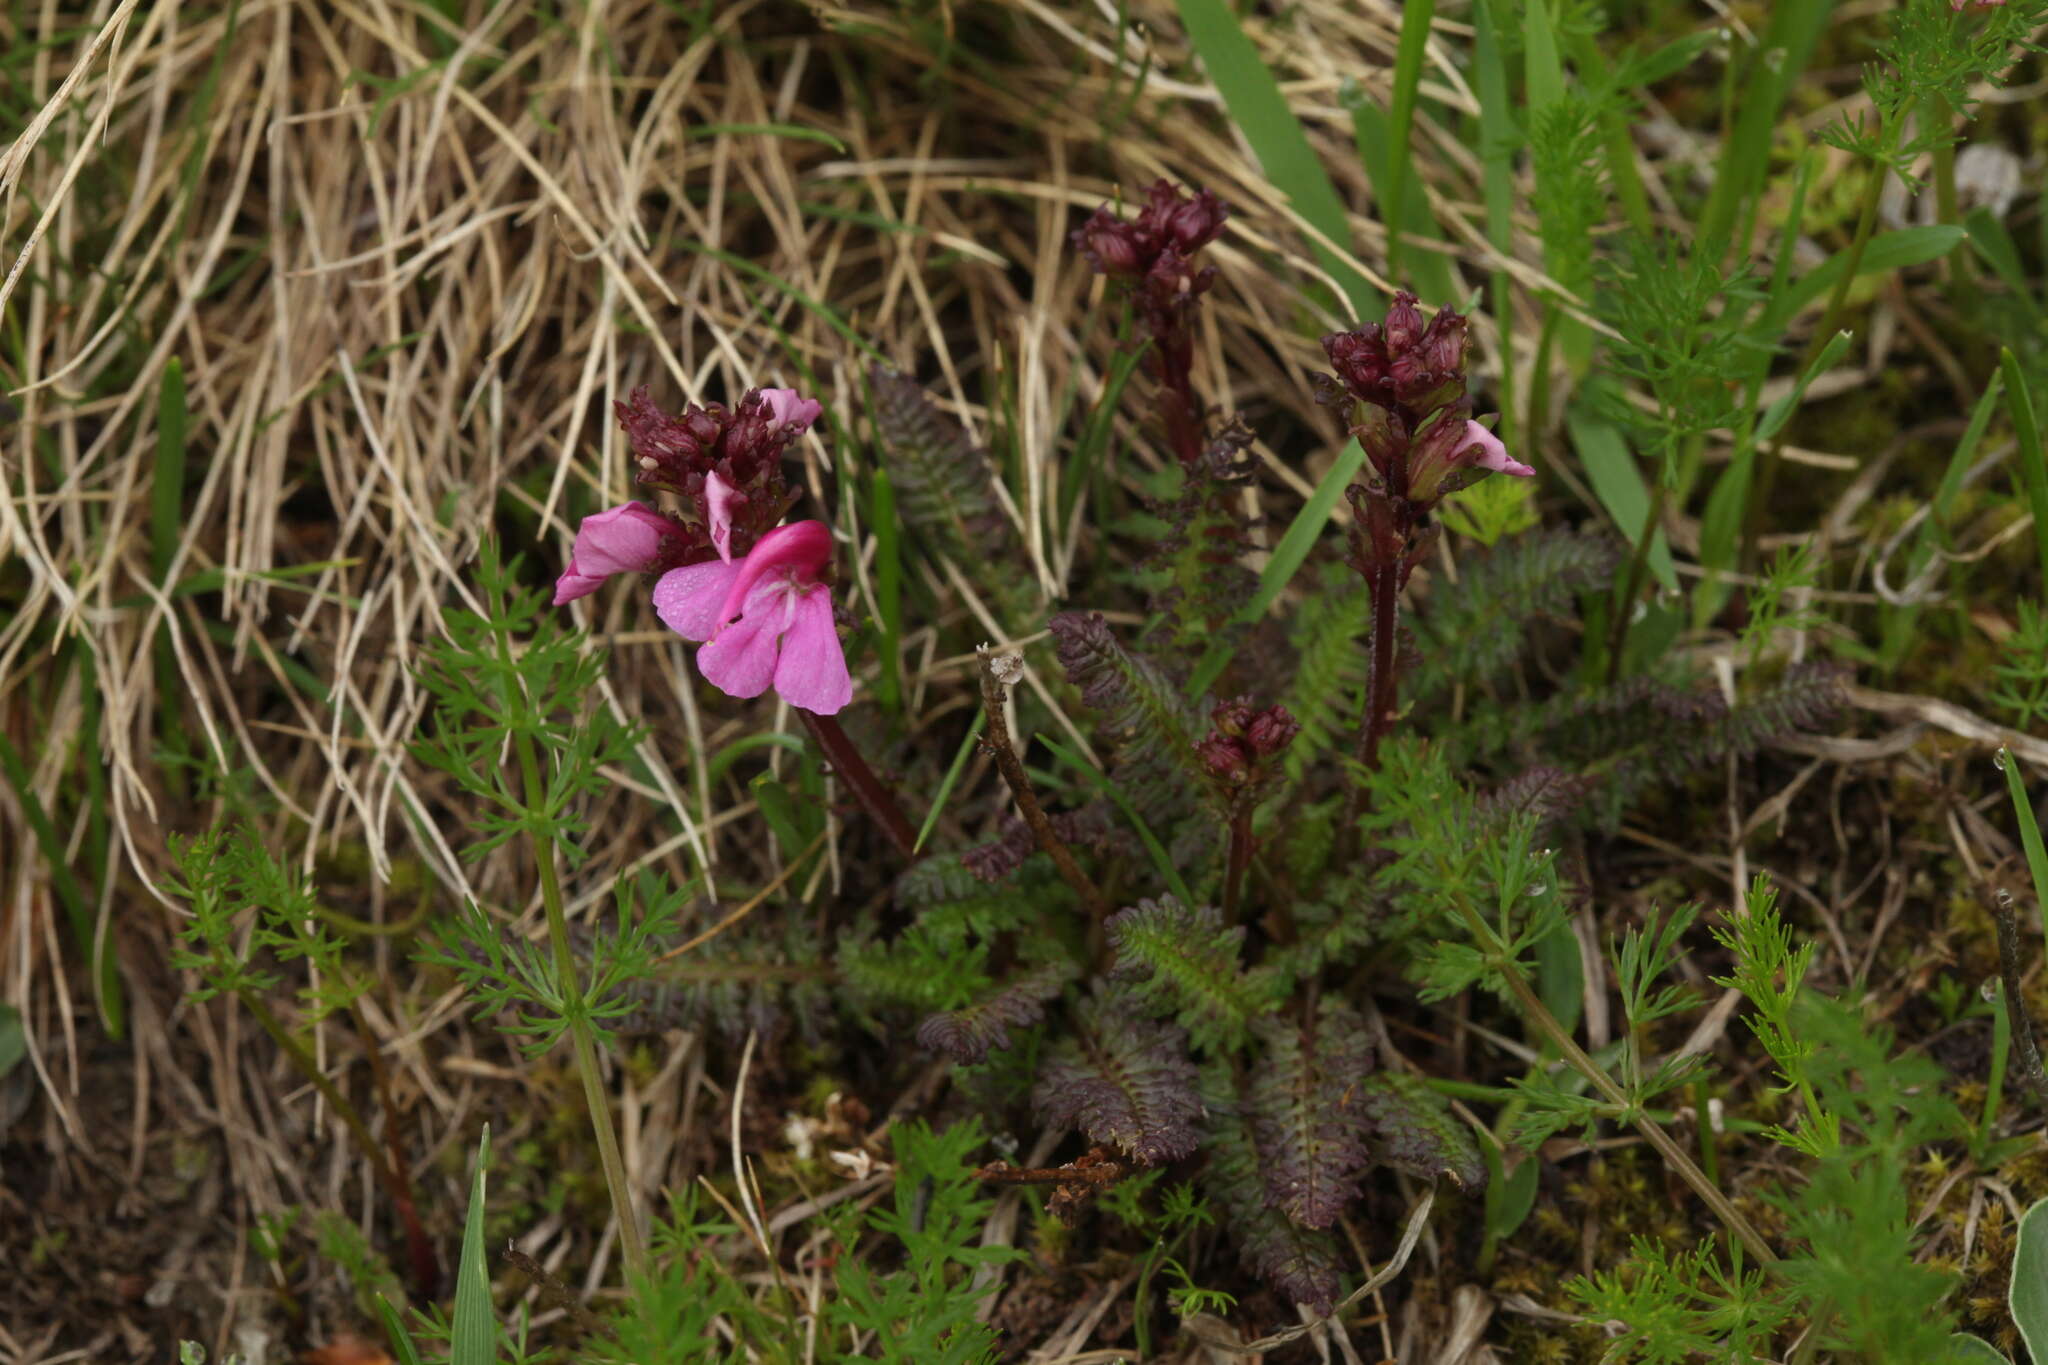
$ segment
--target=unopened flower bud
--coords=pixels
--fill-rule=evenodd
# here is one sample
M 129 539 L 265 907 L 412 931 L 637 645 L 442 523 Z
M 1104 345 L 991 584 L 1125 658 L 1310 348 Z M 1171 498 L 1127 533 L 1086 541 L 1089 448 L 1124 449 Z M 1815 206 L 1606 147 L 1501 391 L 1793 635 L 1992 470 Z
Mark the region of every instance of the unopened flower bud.
M 1390 354 L 1397 356 L 1412 349 L 1425 333 L 1425 320 L 1417 305 L 1416 295 L 1401 290 L 1395 296 L 1386 316 L 1385 333 L 1386 346 Z
M 1237 740 L 1221 734 L 1211 734 L 1196 745 L 1196 752 L 1206 768 L 1212 775 L 1227 782 L 1240 783 L 1249 779 L 1250 755 Z
M 1275 705 L 1255 715 L 1246 730 L 1245 737 L 1255 755 L 1260 758 L 1269 758 L 1285 749 L 1299 732 L 1301 726 L 1282 705 Z

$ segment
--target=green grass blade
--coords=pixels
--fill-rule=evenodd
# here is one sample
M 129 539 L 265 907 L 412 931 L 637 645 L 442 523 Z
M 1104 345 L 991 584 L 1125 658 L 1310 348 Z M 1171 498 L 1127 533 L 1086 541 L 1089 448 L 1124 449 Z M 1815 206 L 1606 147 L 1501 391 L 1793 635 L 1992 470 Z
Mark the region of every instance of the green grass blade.
M 2043 918 L 2044 927 L 2048 927 L 2048 853 L 2044 853 L 2042 838 L 2032 805 L 2020 774 L 2018 761 L 2006 748 L 2000 747 L 1996 757 L 1998 765 L 2004 773 L 2010 798 L 2013 803 L 2038 907 Z
M 484 1243 L 484 1225 L 486 1174 L 489 1152 L 489 1127 L 486 1123 L 481 1136 L 472 1183 L 459 1259 L 452 1325 L 450 1365 L 496 1365 L 497 1329 Z
M 1870 238 L 1857 269 L 1858 276 L 1903 269 L 1936 260 L 1948 254 L 1966 235 L 1963 227 L 1939 224 L 1886 232 Z M 1790 283 L 1782 295 L 1761 315 L 1753 333 L 1775 344 L 1795 314 L 1830 290 L 1848 267 L 1853 248 L 1844 248 L 1815 270 Z
M 1513 257 L 1514 154 L 1521 139 L 1511 112 L 1505 64 L 1493 9 L 1502 0 L 1476 0 L 1471 17 L 1475 27 L 1474 78 L 1480 105 L 1480 149 L 1488 241 L 1505 258 Z M 1499 435 L 1511 450 L 1521 446 L 1515 397 L 1512 345 L 1501 347 L 1499 395 L 1501 422 Z M 1495 321 L 1505 334 L 1512 329 L 1512 278 L 1507 270 L 1497 267 L 1491 273 L 1490 304 Z
M 1650 510 L 1650 490 L 1620 430 L 1576 405 L 1567 410 L 1566 421 L 1573 443 L 1599 501 L 1613 519 L 1621 536 L 1632 545 L 1640 534 Z M 1678 587 L 1675 566 L 1662 529 L 1655 531 L 1646 563 L 1661 587 L 1674 592 Z
M 1528 0 L 1523 15 L 1524 71 L 1527 106 L 1532 117 L 1564 97 L 1565 81 L 1561 54 L 1544 0 Z
M 2017 443 L 2016 458 L 2020 471 L 2021 481 L 2034 521 L 2034 533 L 2041 562 L 2044 585 L 2048 585 L 2048 458 L 2044 458 L 2043 441 L 2027 378 L 2012 349 L 2002 348 L 2001 369 Z
M 901 600 L 902 567 L 900 525 L 897 520 L 894 486 L 885 469 L 878 467 L 873 471 L 869 512 L 870 526 L 876 539 L 874 585 L 880 632 L 878 645 L 881 667 L 878 683 L 879 701 L 892 714 L 900 711 L 902 689 L 900 659 L 902 631 Z
M 2032 295 L 2018 247 L 2002 223 L 1985 208 L 1978 207 L 1965 217 L 1964 224 L 1972 246 L 2011 290 L 2014 297 L 2037 321 L 2044 316 L 2042 308 Z
M 65 843 L 31 785 L 31 775 L 22 757 L 5 735 L 0 733 L 0 773 L 12 787 L 49 872 L 51 884 L 63 906 L 77 946 L 93 965 L 93 976 L 104 1026 L 114 1038 L 122 1036 L 123 1009 L 118 976 L 112 956 L 96 943 L 96 920 L 90 903 L 66 858 Z
M 915 841 L 913 851 L 921 851 L 937 822 L 964 770 L 967 760 L 974 751 L 976 743 L 986 724 L 987 716 L 985 711 L 976 715 L 936 793 Z
M 1387 276 L 1399 283 L 1403 247 L 1400 236 L 1407 226 L 1406 202 L 1413 171 L 1412 138 L 1416 99 L 1436 0 L 1407 0 L 1401 9 L 1401 28 L 1395 63 L 1389 118 L 1389 151 L 1383 216 L 1387 233 Z M 1438 298 L 1438 303 L 1450 303 L 1448 298 Z
M 396 1365 L 422 1365 L 417 1348 L 399 1313 L 380 1293 L 377 1298 L 379 1313 L 389 1339 Z
M 1249 142 L 1267 179 L 1291 200 L 1303 219 L 1336 244 L 1347 245 L 1352 241 L 1345 207 L 1271 72 L 1267 69 L 1227 0 L 1179 0 L 1178 7 L 1188 35 L 1234 120 Z M 1366 278 L 1319 243 L 1313 244 L 1316 255 L 1345 293 L 1354 311 L 1361 317 L 1378 311 L 1378 294 Z
M 1777 399 L 1765 412 L 1756 429 L 1755 441 L 1769 441 L 1780 431 L 1795 411 L 1813 381 L 1837 363 L 1852 341 L 1852 334 L 1844 329 L 1832 337 L 1807 371 L 1796 380 L 1793 390 Z
M 1928 520 L 1923 526 L 1920 539 L 1923 544 L 1932 539 L 1945 546 L 1950 543 L 1948 527 L 1955 498 L 1959 495 L 1963 482 L 2001 396 L 2004 378 L 2001 372 L 1994 372 L 1973 410 L 1968 426 L 1958 442 L 1932 500 Z
M 1771 146 L 1783 104 L 1792 86 L 1808 64 L 1834 7 L 1834 0 L 1780 0 L 1769 8 L 1769 20 L 1750 61 L 1749 75 L 1738 98 L 1739 116 L 1724 143 L 1713 188 L 1701 215 L 1698 237 L 1716 256 L 1727 245 L 1745 203 L 1755 194 L 1771 164 Z
M 1366 459 L 1362 448 L 1355 440 L 1348 443 L 1274 547 L 1254 597 L 1237 618 L 1240 623 L 1256 622 L 1280 596 L 1320 537 L 1345 489 Z M 1212 645 L 1199 663 L 1189 683 L 1189 695 L 1203 696 L 1228 666 L 1235 652 L 1235 645 L 1222 642 Z
M 159 389 L 156 462 L 152 473 L 151 555 L 154 580 L 161 586 L 167 585 L 170 566 L 181 537 L 186 471 L 188 413 L 186 388 L 181 361 L 174 357 L 166 362 Z
M 1352 115 L 1354 144 L 1368 180 L 1379 197 L 1383 219 L 1393 221 L 1386 196 L 1392 174 L 1389 148 L 1394 144 L 1388 116 L 1359 88 L 1349 88 L 1339 96 Z M 1407 267 L 1419 297 L 1438 303 L 1456 303 L 1460 290 L 1449 259 L 1436 251 L 1419 251 Z M 1442 241 L 1442 232 L 1421 196 L 1408 195 L 1402 228 L 1410 239 Z

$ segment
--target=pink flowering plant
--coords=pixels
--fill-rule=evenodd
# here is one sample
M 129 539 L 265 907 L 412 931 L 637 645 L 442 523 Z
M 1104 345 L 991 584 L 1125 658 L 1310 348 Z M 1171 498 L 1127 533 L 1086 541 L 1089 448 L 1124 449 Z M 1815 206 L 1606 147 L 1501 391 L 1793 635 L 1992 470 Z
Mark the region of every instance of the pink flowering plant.
M 1251 508 L 1263 491 L 1258 432 L 1204 396 L 1225 391 L 1195 344 L 1220 277 L 1208 254 L 1232 224 L 1218 197 L 1160 181 L 1130 213 L 1103 205 L 1071 233 L 1075 258 L 1125 316 L 1129 448 L 1098 452 L 1147 503 L 1139 516 L 1102 518 L 1095 554 L 1127 553 L 1139 570 L 1074 580 L 1104 610 L 1055 610 L 1020 569 L 1027 551 L 1001 496 L 999 464 L 907 376 L 876 364 L 863 377 L 876 441 L 857 496 L 872 516 L 876 580 L 900 585 L 912 555 L 979 584 L 976 624 L 1025 644 L 975 649 L 935 613 L 921 628 L 975 662 L 976 715 L 944 776 L 926 759 L 883 777 L 837 719 L 858 701 L 833 590 L 843 557 L 827 516 L 800 517 L 788 466 L 822 406 L 789 389 L 749 389 L 736 404 L 663 412 L 643 389 L 616 405 L 644 497 L 584 519 L 554 587 L 562 606 L 629 575 L 661 624 L 694 647 L 694 670 L 728 698 L 778 697 L 801 718 L 841 791 L 887 842 L 847 871 L 893 918 L 866 911 L 769 967 L 746 1016 L 757 1029 L 780 984 L 832 963 L 834 1001 L 870 1027 L 915 1026 L 920 1047 L 961 1064 L 1015 1121 L 1079 1135 L 1055 1165 L 983 1167 L 984 1182 L 1044 1186 L 1049 1213 L 1073 1222 L 1149 1171 L 1189 1162 L 1248 1269 L 1312 1312 L 1334 1312 L 1345 1292 L 1336 1225 L 1371 1197 L 1373 1170 L 1387 1166 L 1479 1194 L 1497 1167 L 1437 1095 L 1383 1058 L 1351 991 L 1369 964 L 1397 966 L 1426 997 L 1488 985 L 1551 1042 L 1570 1033 L 1529 983 L 1528 960 L 1570 938 L 1562 842 L 1608 821 L 1648 787 L 1814 721 L 1833 703 L 1832 673 L 1791 670 L 1777 693 L 1732 711 L 1711 686 L 1671 675 L 1464 713 L 1463 696 L 1501 697 L 1504 674 L 1581 595 L 1607 588 L 1621 556 L 1605 534 L 1552 530 L 1481 546 L 1448 543 L 1444 504 L 1489 479 L 1533 491 L 1537 460 L 1496 434 L 1461 311 L 1396 290 L 1380 316 L 1326 335 L 1307 413 L 1346 471 L 1342 535 L 1305 511 L 1306 549 L 1287 562 Z M 1096 715 L 1100 767 L 1055 736 L 1055 711 Z M 793 803 L 771 783 L 760 805 L 787 857 L 797 848 Z M 726 1028 L 709 987 L 661 1018 L 693 1028 Z M 1550 1132 L 1576 1101 L 1545 1091 L 1529 1104 L 1528 1131 Z M 900 703 L 879 699 L 868 739 L 895 756 Z M 924 829 L 905 818 L 896 787 L 923 794 Z M 1757 1230 L 1724 1200 L 1715 1209 L 1746 1245 Z M 1632 1080 L 1634 1113 L 1675 1081 Z M 1705 1193 L 1706 1178 L 1679 1152 L 1676 1174 Z M 876 593 L 906 615 L 938 605 Z M 1661 1154 L 1676 1150 L 1653 1124 L 1642 1133 Z M 1293 449 L 1302 427 L 1270 433 Z

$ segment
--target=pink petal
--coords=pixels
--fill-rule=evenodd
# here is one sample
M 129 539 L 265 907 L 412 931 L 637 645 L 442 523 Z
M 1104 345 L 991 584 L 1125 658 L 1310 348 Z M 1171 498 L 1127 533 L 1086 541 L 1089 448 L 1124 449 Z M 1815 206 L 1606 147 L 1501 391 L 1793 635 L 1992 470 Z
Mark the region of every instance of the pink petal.
M 667 518 L 638 502 L 629 502 L 582 519 L 575 541 L 573 559 L 583 574 L 600 577 L 613 573 L 646 571 L 660 562 L 664 540 L 676 536 L 678 528 Z
M 663 575 L 653 591 L 653 603 L 662 622 L 685 639 L 696 641 L 710 640 L 716 633 L 720 619 L 718 610 L 730 586 L 740 571 L 740 566 L 715 560 L 674 569 Z
M 565 570 L 558 578 L 552 604 L 559 606 L 595 592 L 605 580 L 606 575 L 592 575 L 581 572 L 574 554 Z
M 731 562 L 732 510 L 735 503 L 744 500 L 732 486 L 714 470 L 706 474 L 705 485 L 710 538 L 721 560 Z
M 698 667 L 706 679 L 731 696 L 745 698 L 757 697 L 769 687 L 776 671 L 779 633 L 776 628 L 781 623 L 770 615 L 769 619 L 743 618 L 724 627 L 713 640 L 698 651 Z
M 793 427 L 795 432 L 799 433 L 809 428 L 822 413 L 822 405 L 818 401 L 804 398 L 794 389 L 771 389 L 761 389 L 761 395 L 777 427 Z
M 819 715 L 833 715 L 851 701 L 852 686 L 841 642 L 834 627 L 831 594 L 820 586 L 804 594 L 794 607 L 793 620 L 782 641 L 781 654 L 774 673 L 774 688 L 788 703 Z
M 799 581 L 814 582 L 833 551 L 830 529 L 819 521 L 803 521 L 774 528 L 760 539 L 742 562 L 717 613 L 719 622 L 729 621 L 762 576 L 775 569 L 788 569 Z
M 1467 420 L 1464 446 L 1478 445 L 1480 452 L 1476 465 L 1480 468 L 1522 477 L 1532 477 L 1535 472 L 1532 467 L 1518 462 L 1508 455 L 1504 443 L 1489 430 L 1478 422 Z

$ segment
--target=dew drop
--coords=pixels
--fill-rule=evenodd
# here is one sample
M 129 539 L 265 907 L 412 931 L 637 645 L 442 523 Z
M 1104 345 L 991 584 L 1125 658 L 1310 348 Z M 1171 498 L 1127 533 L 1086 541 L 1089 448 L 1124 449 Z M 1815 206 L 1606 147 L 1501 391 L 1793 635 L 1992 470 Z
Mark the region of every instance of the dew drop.
M 2014 905 L 2014 898 L 2008 889 L 2001 887 L 1994 890 L 1994 900 L 2000 910 L 2008 913 L 2012 912 Z
M 1525 894 L 1531 897 L 1540 897 L 1548 894 L 1549 888 L 1548 881 L 1538 881 L 1528 886 Z
M 1980 986 L 1979 992 L 1981 999 L 1988 1003 L 1996 1003 L 1999 997 L 1999 979 L 1994 977 L 1985 979 Z
M 2005 771 L 2007 766 L 2006 757 L 2007 750 L 2001 746 L 1994 754 L 1994 762 L 1997 768 L 2001 771 Z

